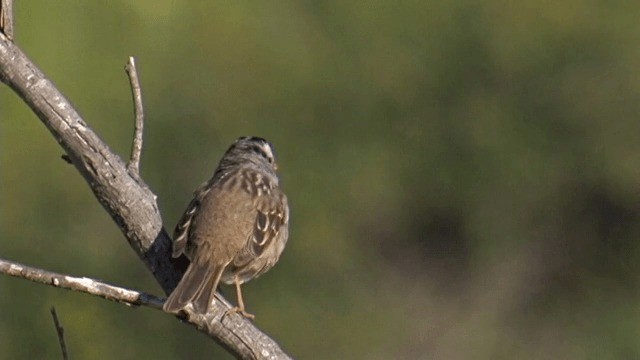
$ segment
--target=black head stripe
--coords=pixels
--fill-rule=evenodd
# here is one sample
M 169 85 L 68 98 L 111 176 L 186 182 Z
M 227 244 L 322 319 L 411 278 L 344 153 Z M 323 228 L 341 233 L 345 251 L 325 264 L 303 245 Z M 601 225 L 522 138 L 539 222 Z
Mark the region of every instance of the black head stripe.
M 255 137 L 248 137 L 247 140 L 251 142 L 255 142 L 266 143 L 268 142 L 263 138 L 253 136 Z
M 271 146 L 264 138 L 252 136 L 245 136 L 237 139 L 235 143 L 229 148 L 228 152 L 232 151 L 235 149 L 243 151 L 249 151 L 258 155 L 259 155 L 271 163 L 274 161 Z
M 268 154 L 264 151 L 262 147 L 256 145 L 252 145 L 250 148 L 251 151 L 259 155 L 260 155 L 266 159 L 268 159 Z

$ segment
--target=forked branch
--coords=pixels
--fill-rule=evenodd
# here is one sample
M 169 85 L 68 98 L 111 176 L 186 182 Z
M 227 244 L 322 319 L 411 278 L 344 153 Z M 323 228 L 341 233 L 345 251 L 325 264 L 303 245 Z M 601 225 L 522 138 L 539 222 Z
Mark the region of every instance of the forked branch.
M 164 228 L 154 195 L 140 178 L 132 174 L 122 160 L 97 136 L 63 95 L 7 36 L 0 32 L 0 80 L 13 89 L 36 114 L 65 151 L 69 159 L 88 183 L 97 199 L 117 224 L 134 250 L 153 274 L 166 294 L 175 287 L 188 263 L 185 258 L 171 259 L 171 241 Z M 185 320 L 214 339 L 236 357 L 244 359 L 289 359 L 277 343 L 259 330 L 249 321 L 237 314 L 227 312 L 229 305 L 222 299 L 216 299 L 209 314 L 205 316 L 188 314 Z M 136 139 L 139 133 L 139 148 L 141 149 L 142 126 L 136 127 L 138 134 L 134 135 L 134 148 L 132 155 L 136 153 Z M 130 168 L 139 169 L 139 152 L 130 162 Z

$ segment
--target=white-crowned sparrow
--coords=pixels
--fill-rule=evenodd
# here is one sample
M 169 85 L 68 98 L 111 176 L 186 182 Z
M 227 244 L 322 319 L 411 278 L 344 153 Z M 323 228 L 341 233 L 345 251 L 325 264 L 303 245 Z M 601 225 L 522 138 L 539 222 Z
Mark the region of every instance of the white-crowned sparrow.
M 173 256 L 177 257 L 184 253 L 191 261 L 182 279 L 166 301 L 163 307 L 166 312 L 177 313 L 191 303 L 197 313 L 206 313 L 220 282 L 236 285 L 238 306 L 232 310 L 237 311 L 247 317 L 254 317 L 245 310 L 240 286 L 270 269 L 277 261 L 288 240 L 289 210 L 286 195 L 280 190 L 278 178 L 275 172 L 277 168 L 271 144 L 259 137 L 241 137 L 232 144 L 220 161 L 211 179 L 200 186 L 176 227 L 174 237 Z

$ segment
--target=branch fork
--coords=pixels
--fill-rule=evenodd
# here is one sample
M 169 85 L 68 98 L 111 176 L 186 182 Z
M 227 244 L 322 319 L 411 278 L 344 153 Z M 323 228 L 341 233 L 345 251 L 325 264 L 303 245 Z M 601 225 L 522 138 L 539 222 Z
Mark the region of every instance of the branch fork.
M 34 112 L 59 143 L 72 163 L 87 182 L 97 199 L 111 216 L 123 233 L 130 245 L 154 276 L 166 294 L 170 293 L 176 286 L 188 264 L 186 257 L 171 258 L 171 240 L 164 228 L 155 196 L 139 175 L 144 117 L 140 84 L 134 58 L 130 58 L 125 68 L 131 84 L 135 118 L 131 157 L 126 165 L 92 130 L 64 96 L 13 41 L 12 0 L 0 0 L 0 80 L 11 88 Z M 287 359 L 291 358 L 274 341 L 239 314 L 229 313 L 230 304 L 218 294 L 207 315 L 198 315 L 187 309 L 184 320 L 213 339 L 239 359 Z M 83 292 L 131 305 L 138 305 L 160 309 L 164 300 L 152 295 L 118 287 L 90 279 L 59 274 L 0 259 L 0 272 L 54 286 Z

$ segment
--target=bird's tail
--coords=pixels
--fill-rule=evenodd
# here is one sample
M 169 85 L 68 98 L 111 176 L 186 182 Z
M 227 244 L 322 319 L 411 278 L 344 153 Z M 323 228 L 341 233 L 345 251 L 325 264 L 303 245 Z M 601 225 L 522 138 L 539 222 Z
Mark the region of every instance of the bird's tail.
M 196 312 L 203 314 L 207 312 L 209 306 L 215 294 L 224 266 L 212 266 L 209 264 L 200 264 L 194 260 L 189 266 L 187 270 L 177 286 L 166 300 L 163 306 L 164 312 L 177 313 L 183 309 L 190 303 L 192 303 Z

